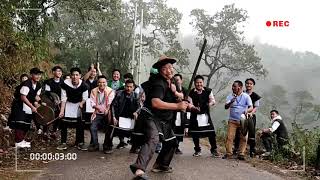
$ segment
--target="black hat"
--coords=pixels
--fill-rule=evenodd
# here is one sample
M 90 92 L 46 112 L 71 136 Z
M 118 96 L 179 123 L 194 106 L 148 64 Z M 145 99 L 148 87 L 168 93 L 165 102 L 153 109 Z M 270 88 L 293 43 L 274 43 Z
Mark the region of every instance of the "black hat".
M 164 55 L 163 54 L 155 64 L 154 63 L 152 67 L 156 69 L 159 69 L 163 66 L 169 63 L 173 64 L 176 63 L 176 59 L 168 57 Z
M 38 68 L 35 67 L 30 70 L 30 74 L 41 74 L 44 72 L 42 71 Z

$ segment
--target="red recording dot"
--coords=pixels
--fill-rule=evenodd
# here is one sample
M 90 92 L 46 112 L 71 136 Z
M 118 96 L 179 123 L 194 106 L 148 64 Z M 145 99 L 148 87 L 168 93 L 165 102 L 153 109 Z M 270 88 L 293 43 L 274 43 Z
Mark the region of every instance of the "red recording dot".
M 269 21 L 267 21 L 266 24 L 266 26 L 270 27 L 271 26 L 271 22 Z

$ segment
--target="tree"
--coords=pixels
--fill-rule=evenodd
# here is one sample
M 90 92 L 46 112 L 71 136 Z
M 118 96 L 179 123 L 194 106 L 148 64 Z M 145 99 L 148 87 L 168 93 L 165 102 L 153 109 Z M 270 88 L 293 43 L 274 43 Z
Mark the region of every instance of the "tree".
M 284 87 L 280 85 L 273 85 L 268 91 L 262 94 L 262 103 L 263 103 L 259 109 L 262 113 L 267 114 L 269 117 L 269 112 L 274 109 L 278 110 L 282 109 L 282 110 L 286 109 L 284 108 L 289 105 L 288 98 L 288 94 Z
M 315 121 L 318 121 L 320 118 L 320 105 L 314 105 L 314 111 L 316 112 L 316 116 Z
M 68 66 L 75 63 L 85 68 L 91 63 L 96 61 L 96 52 L 99 52 L 99 58 L 102 65 L 102 69 L 107 70 L 108 74 L 114 68 L 118 68 L 125 72 L 129 70 L 132 57 L 132 50 L 133 38 L 136 38 L 136 42 L 139 42 L 139 36 L 133 37 L 134 33 L 133 25 L 135 4 L 137 2 L 138 11 L 137 16 L 137 22 L 138 28 L 141 21 L 140 11 L 144 9 L 143 26 L 143 52 L 145 56 L 158 57 L 162 53 L 167 52 L 184 59 L 180 62 L 185 64 L 188 54 L 187 50 L 184 50 L 176 39 L 182 15 L 177 9 L 168 7 L 165 0 L 152 0 L 145 3 L 141 0 L 125 2 L 123 3 L 119 0 L 114 1 L 86 0 L 75 1 L 75 0 L 60 3 L 56 7 L 57 15 L 51 37 L 59 49 L 59 58 L 56 62 L 64 62 L 65 52 L 88 51 L 89 56 L 75 58 L 73 63 L 68 63 Z M 136 49 L 140 45 L 136 43 Z M 74 49 L 70 51 L 67 49 Z
M 198 32 L 196 40 L 197 40 L 197 47 L 201 48 L 203 38 L 208 39 L 208 44 L 205 50 L 203 58 L 207 72 L 204 76 L 207 77 L 207 86 L 211 85 L 211 80 L 215 79 L 214 89 L 216 93 L 224 89 L 231 79 L 241 73 L 249 73 L 258 76 L 264 76 L 268 73 L 263 67 L 261 60 L 258 56 L 253 46 L 246 43 L 243 34 L 239 27 L 246 21 L 248 17 L 246 11 L 235 7 L 233 3 L 232 5 L 227 5 L 220 11 L 211 16 L 206 13 L 203 9 L 195 9 L 191 11 L 191 16 L 193 20 L 191 23 Z
M 295 100 L 294 104 L 293 113 L 294 115 L 293 120 L 295 123 L 298 119 L 300 115 L 304 115 L 307 112 L 313 107 L 313 103 L 311 102 L 315 99 L 314 98 L 310 92 L 306 90 L 301 90 L 303 91 L 297 91 L 293 93 L 293 96 Z

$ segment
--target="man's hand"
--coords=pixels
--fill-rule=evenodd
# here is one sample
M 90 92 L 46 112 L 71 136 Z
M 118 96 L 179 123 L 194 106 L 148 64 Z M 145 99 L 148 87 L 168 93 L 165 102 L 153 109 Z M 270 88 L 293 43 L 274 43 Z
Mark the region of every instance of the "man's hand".
M 34 106 L 37 108 L 41 106 L 40 105 L 38 102 L 34 102 Z
M 64 111 L 62 109 L 59 114 L 59 118 L 63 118 L 64 116 Z
M 133 113 L 134 119 L 135 120 L 137 120 L 138 116 L 138 113 L 136 112 Z
M 200 108 L 201 107 L 197 107 L 193 106 L 190 110 L 192 112 L 199 113 L 201 111 Z
M 79 107 L 81 110 L 83 108 L 84 102 L 80 102 Z
M 37 95 L 35 98 L 36 101 L 40 101 L 41 100 L 40 96 Z
M 32 112 L 37 112 L 37 108 L 33 106 L 31 108 Z
M 113 125 L 115 125 L 115 127 L 118 123 L 118 121 L 114 116 L 113 121 Z
M 270 129 L 266 128 L 261 131 L 264 133 L 270 133 Z
M 98 61 L 97 63 L 97 69 L 101 68 L 100 67 L 100 63 Z
M 91 67 L 91 71 L 94 70 L 94 64 L 92 63 L 90 67 Z
M 178 110 L 185 111 L 186 111 L 187 108 L 189 103 L 185 101 L 182 101 L 176 104 L 178 104 Z
M 252 117 L 253 115 L 253 113 L 251 113 L 245 112 L 246 118 L 248 119 Z

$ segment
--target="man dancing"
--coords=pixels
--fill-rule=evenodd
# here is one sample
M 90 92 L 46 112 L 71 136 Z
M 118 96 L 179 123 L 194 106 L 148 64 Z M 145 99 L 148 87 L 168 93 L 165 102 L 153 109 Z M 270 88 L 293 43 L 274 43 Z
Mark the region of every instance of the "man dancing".
M 157 63 L 152 66 L 160 71 L 159 72 L 150 84 L 152 84 L 150 93 L 146 98 L 146 107 L 143 108 L 138 119 L 144 122 L 144 133 L 146 137 L 145 144 L 142 146 L 135 163 L 130 166 L 131 170 L 135 175 L 137 179 L 147 179 L 145 172 L 148 164 L 154 154 L 156 145 L 159 140 L 159 133 L 163 146 L 157 158 L 152 170 L 154 172 L 172 172 L 172 168 L 169 167 L 177 146 L 177 141 L 171 126 L 172 121 L 175 119 L 174 114 L 175 111 L 184 111 L 188 108 L 188 103 L 184 101 L 175 104 L 176 94 L 178 92 L 173 92 L 170 86 L 174 86 L 171 80 L 173 77 L 173 65 L 176 61 L 175 59 L 164 56 L 162 56 Z

